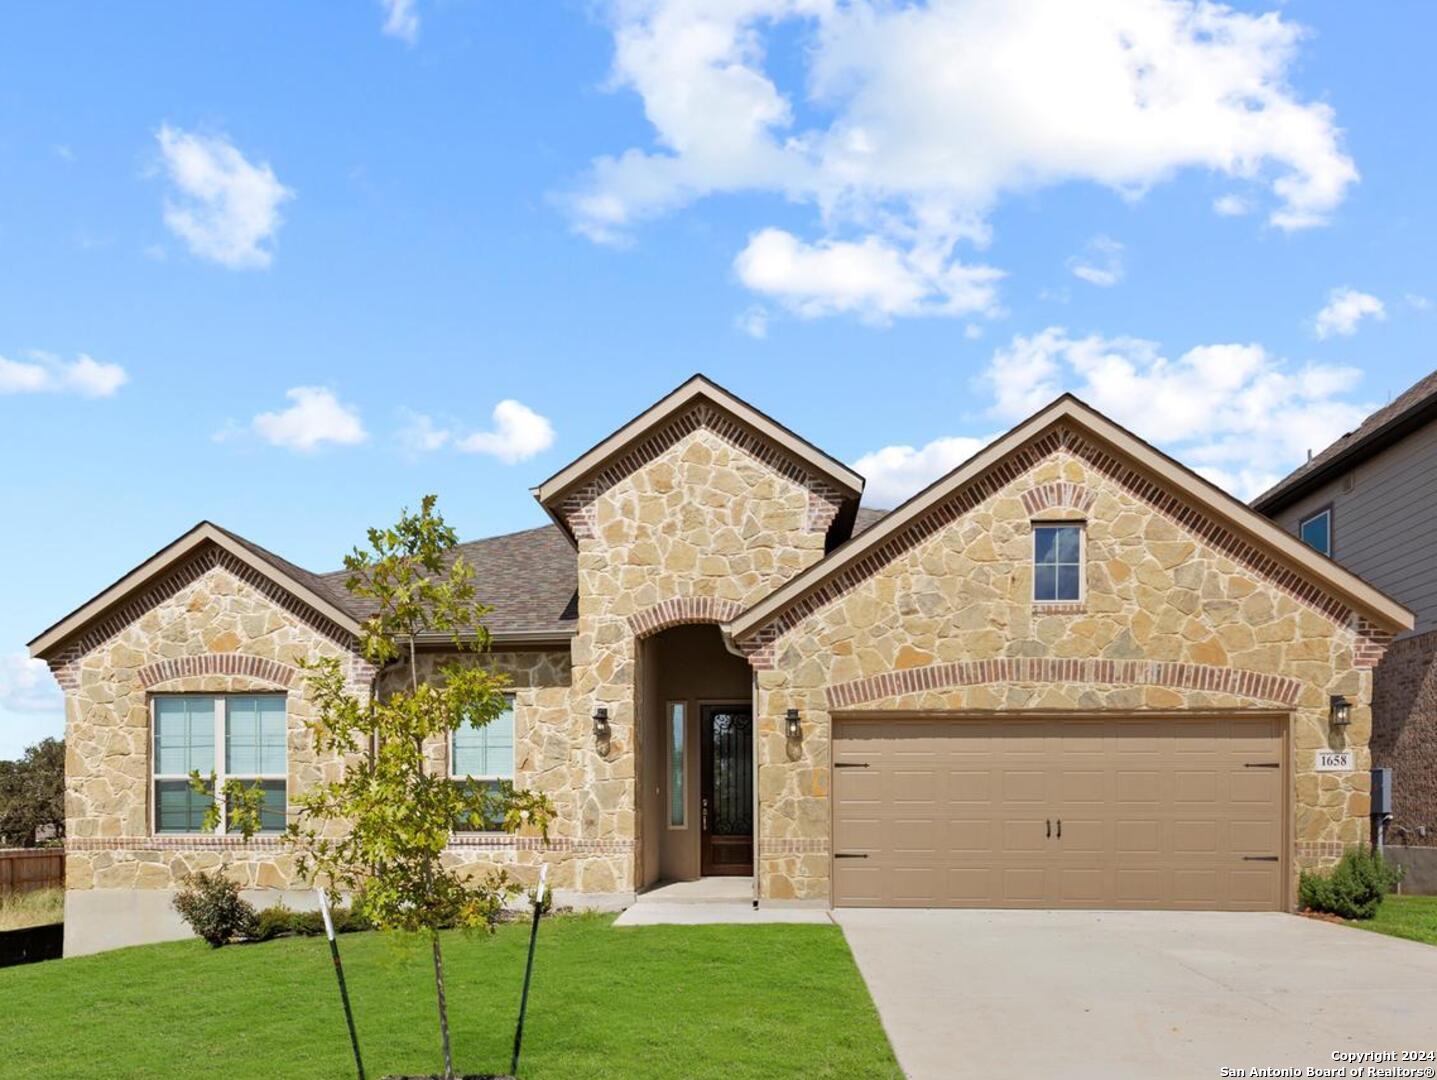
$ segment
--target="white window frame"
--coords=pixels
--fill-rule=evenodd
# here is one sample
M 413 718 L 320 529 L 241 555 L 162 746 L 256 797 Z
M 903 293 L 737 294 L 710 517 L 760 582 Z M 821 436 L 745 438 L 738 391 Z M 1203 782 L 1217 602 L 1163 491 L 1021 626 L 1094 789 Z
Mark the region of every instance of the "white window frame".
M 180 775 L 156 772 L 157 757 L 155 749 L 156 719 L 156 704 L 159 700 L 179 698 L 212 699 L 214 711 L 214 771 L 216 780 L 212 796 L 219 804 L 219 822 L 213 836 L 228 836 L 228 811 L 221 794 L 227 779 L 238 779 L 242 781 L 282 781 L 285 785 L 285 818 L 289 816 L 288 799 L 290 789 L 288 773 L 227 774 L 225 741 L 228 701 L 233 698 L 250 697 L 269 697 L 283 699 L 285 706 L 286 730 L 285 758 L 287 771 L 289 757 L 288 734 L 288 694 L 261 691 L 254 693 L 230 693 L 226 694 L 190 693 L 152 694 L 149 699 L 149 744 L 147 749 L 150 765 L 149 801 L 150 805 L 150 836 L 179 836 L 210 835 L 201 830 L 181 832 L 159 832 L 157 825 L 158 810 L 157 783 L 163 781 L 191 780 L 189 774 Z M 263 830 L 261 835 L 278 835 L 281 830 Z
M 665 702 L 665 782 L 666 796 L 664 812 L 667 829 L 681 831 L 689 829 L 688 809 L 690 786 L 688 758 L 690 712 L 688 700 L 675 699 Z M 681 821 L 675 823 L 673 819 L 673 798 L 672 783 L 675 773 L 674 769 L 676 749 L 679 756 L 679 771 L 681 791 L 680 810 Z M 681 709 L 682 744 L 676 748 L 674 738 L 674 712 L 676 708 Z
M 454 750 L 454 737 L 458 729 L 452 729 L 447 732 L 445 740 L 445 774 L 451 782 L 472 781 L 482 783 L 488 783 L 507 780 L 513 784 L 517 778 L 518 714 L 517 699 L 514 693 L 504 694 L 513 720 L 513 745 L 511 749 L 511 770 L 509 775 L 494 774 L 478 776 L 468 774 L 462 775 L 455 775 L 453 758 Z M 483 829 L 464 829 L 465 835 L 478 835 L 498 833 L 503 830 Z
M 1298 539 L 1307 546 L 1325 556 L 1331 558 L 1334 545 L 1334 517 L 1332 504 L 1328 504 L 1300 519 L 1297 531 Z M 1326 526 L 1327 546 L 1326 551 L 1308 543 L 1303 535 L 1307 525 L 1325 516 L 1327 520 Z
M 1086 602 L 1086 520 L 1060 520 L 1031 521 L 1032 541 L 1030 560 L 1030 570 L 1032 579 L 1030 592 L 1034 605 L 1049 605 L 1082 604 Z M 1077 564 L 1079 589 L 1077 597 L 1072 599 L 1039 599 L 1037 595 L 1037 533 L 1040 528 L 1066 528 L 1076 528 L 1078 533 L 1079 545 Z

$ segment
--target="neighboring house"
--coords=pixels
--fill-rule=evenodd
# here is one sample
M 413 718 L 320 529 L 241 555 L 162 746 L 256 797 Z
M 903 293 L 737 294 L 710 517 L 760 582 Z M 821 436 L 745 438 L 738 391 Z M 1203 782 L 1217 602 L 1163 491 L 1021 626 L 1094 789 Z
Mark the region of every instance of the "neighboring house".
M 1374 765 L 1393 768 L 1393 817 L 1388 836 L 1411 845 L 1437 845 L 1437 541 L 1437 374 L 1433 372 L 1252 502 L 1252 507 L 1409 607 L 1415 614 L 1416 626 L 1393 643 L 1376 672 L 1371 747 Z
M 534 489 L 553 525 L 462 545 L 493 612 L 491 665 L 513 677 L 513 707 L 504 720 L 435 748 L 435 766 L 547 792 L 558 808 L 551 839 L 477 832 L 454 836 L 452 860 L 529 876 L 548 861 L 560 902 L 615 908 L 658 880 L 752 874 L 755 904 L 1290 909 L 1299 868 L 1324 864 L 1367 834 L 1370 670 L 1413 617 L 1404 607 L 1070 396 L 1062 397 L 897 509 L 882 515 L 858 509 L 864 481 L 855 472 L 711 382 L 696 376 Z M 341 588 L 342 574 L 314 574 L 204 522 L 32 642 L 65 690 L 67 717 L 67 948 L 73 953 L 178 934 L 169 895 L 184 871 L 226 858 L 250 886 L 278 897 L 302 886 L 279 839 L 205 836 L 183 776 L 193 768 L 262 780 L 272 793 L 271 828 L 279 828 L 296 792 L 340 766 L 316 755 L 303 723 L 314 715 L 297 662 L 320 655 L 343 658 L 355 693 L 384 692 L 385 680 L 352 651 L 362 611 Z M 1318 774 L 1317 753 L 1351 750 L 1351 769 Z

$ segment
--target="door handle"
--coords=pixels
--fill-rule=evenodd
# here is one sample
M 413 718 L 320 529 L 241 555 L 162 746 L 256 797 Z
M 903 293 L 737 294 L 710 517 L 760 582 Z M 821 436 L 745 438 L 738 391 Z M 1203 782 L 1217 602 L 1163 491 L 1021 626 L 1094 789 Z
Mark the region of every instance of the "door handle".
M 701 801 L 701 831 L 708 832 L 708 799 L 704 797 Z
M 1062 833 L 1062 823 L 1060 817 L 1057 821 L 1057 826 L 1056 835 L 1058 839 L 1061 839 Z
M 1051 819 L 1045 819 L 1045 834 L 1046 838 L 1052 838 L 1052 824 Z

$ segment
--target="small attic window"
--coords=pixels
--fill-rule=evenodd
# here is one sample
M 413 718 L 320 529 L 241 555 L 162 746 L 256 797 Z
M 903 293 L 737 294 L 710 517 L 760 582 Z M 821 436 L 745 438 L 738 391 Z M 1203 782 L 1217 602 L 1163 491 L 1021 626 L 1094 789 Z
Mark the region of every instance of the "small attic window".
M 1082 583 L 1083 527 L 1079 524 L 1038 524 L 1033 527 L 1034 543 L 1034 602 L 1076 602 L 1082 600 Z
M 1322 554 L 1330 557 L 1332 552 L 1332 508 L 1328 506 L 1301 520 L 1299 527 L 1299 536 L 1302 541 Z

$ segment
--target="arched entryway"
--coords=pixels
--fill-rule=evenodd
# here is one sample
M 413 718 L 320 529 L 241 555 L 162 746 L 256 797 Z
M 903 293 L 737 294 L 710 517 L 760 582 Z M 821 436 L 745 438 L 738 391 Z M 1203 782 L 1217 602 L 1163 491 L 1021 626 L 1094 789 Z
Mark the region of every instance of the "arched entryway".
M 641 889 L 662 881 L 690 881 L 709 876 L 751 876 L 753 872 L 755 780 L 752 671 L 745 660 L 727 651 L 716 624 L 670 626 L 638 640 L 639 750 L 637 762 L 639 852 L 636 878 Z

